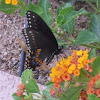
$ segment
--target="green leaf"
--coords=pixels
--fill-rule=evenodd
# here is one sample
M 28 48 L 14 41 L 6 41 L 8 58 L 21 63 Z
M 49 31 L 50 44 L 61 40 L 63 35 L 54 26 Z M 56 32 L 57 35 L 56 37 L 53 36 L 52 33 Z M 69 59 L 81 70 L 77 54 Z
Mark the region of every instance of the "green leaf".
M 78 16 L 83 14 L 87 14 L 87 11 L 82 9 L 81 9 L 78 11 L 74 11 L 74 7 L 68 7 L 70 8 L 66 8 L 61 11 L 59 15 L 58 13 L 57 20 L 57 24 L 60 26 L 68 23 L 74 19 Z M 63 21 L 58 21 L 63 19 L 59 19 L 62 18 L 59 16 L 63 16 L 64 17 Z M 62 22 L 63 23 L 58 23 L 58 22 Z
M 97 42 L 99 41 L 97 36 L 93 33 L 86 30 L 83 30 L 80 32 L 79 33 L 74 44 L 87 44 Z
M 73 6 L 69 3 L 63 3 L 65 4 L 61 4 L 57 9 L 57 15 L 60 14 L 61 11 L 66 8 L 72 7 Z
M 70 88 L 64 93 L 62 98 L 59 99 L 61 100 L 78 100 L 78 99 L 80 95 L 80 93 L 82 89 L 82 87 L 72 87 Z
M 91 59 L 91 57 L 96 57 L 96 49 L 91 49 L 88 54 L 89 54 L 89 59 Z
M 16 100 L 23 100 L 21 99 L 25 96 L 17 96 L 15 92 L 14 94 L 12 94 L 13 99 Z
M 59 25 L 63 25 L 69 23 L 67 22 L 69 18 L 70 16 L 71 18 L 71 15 L 74 11 L 74 7 L 67 7 L 69 8 L 62 9 L 58 15 L 57 16 L 57 24 Z M 72 19 L 69 21 L 70 22 Z
M 22 83 L 26 84 L 27 81 L 31 79 L 33 79 L 33 74 L 31 70 L 28 69 L 23 72 L 21 77 Z
M 51 82 L 46 83 L 46 86 L 52 85 L 53 87 L 53 82 L 49 81 Z
M 50 89 L 51 87 L 52 86 L 48 87 L 44 90 L 43 91 L 43 95 L 47 97 L 46 98 L 45 100 L 59 100 L 59 98 L 53 98 L 50 93 Z
M 97 7 L 99 11 L 100 9 L 100 0 L 97 0 Z
M 38 6 L 39 5 L 44 11 L 41 15 L 41 16 L 48 25 L 52 25 L 51 24 L 53 21 L 53 16 L 49 9 L 51 8 L 50 3 L 48 0 L 39 0 Z
M 90 18 L 90 20 L 89 31 L 93 32 L 98 38 L 100 43 L 100 15 L 91 14 L 93 15 L 89 16 Z
M 80 72 L 80 76 L 79 77 L 75 77 L 75 81 L 78 82 L 83 82 L 84 83 L 85 81 L 85 85 L 89 80 L 90 79 L 86 77 L 84 70 L 81 70 Z
M 27 10 L 32 11 L 39 15 L 43 13 L 43 9 L 37 5 L 33 4 L 30 2 L 28 6 Z
M 75 20 L 73 18 L 71 21 L 66 24 L 61 26 L 62 29 L 66 31 L 66 32 L 70 34 L 73 33 L 75 26 Z
M 96 57 L 96 58 L 93 63 L 92 67 L 93 71 L 93 75 L 95 76 L 96 75 L 100 72 L 100 56 Z
M 67 46 L 66 42 L 65 42 L 62 40 L 58 38 L 56 38 L 58 45 L 61 46 L 66 47 Z
M 34 100 L 32 94 L 27 95 L 29 96 L 25 96 L 25 100 Z
M 99 98 L 94 94 L 89 94 L 88 96 L 88 100 L 100 100 L 100 98 Z
M 9 15 L 13 14 L 18 8 L 19 10 L 18 6 L 13 5 L 9 4 L 10 5 L 3 3 L 1 3 L 0 6 L 0 11 L 1 11 Z
M 63 15 L 59 15 L 57 18 L 57 23 L 59 24 L 63 23 L 64 19 L 64 16 Z
M 25 85 L 26 91 L 30 93 L 40 93 L 39 88 L 36 82 L 34 81 L 36 80 L 31 79 L 29 80 L 28 81 Z
M 20 16 L 26 16 L 27 8 L 26 7 L 22 9 L 21 8 Z

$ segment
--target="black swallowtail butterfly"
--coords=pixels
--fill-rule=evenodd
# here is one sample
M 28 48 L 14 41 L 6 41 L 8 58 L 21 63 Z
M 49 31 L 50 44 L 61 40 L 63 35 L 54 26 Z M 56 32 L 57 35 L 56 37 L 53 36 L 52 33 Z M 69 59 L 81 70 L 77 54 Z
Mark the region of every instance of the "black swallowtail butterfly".
M 28 58 L 27 62 L 27 66 L 28 68 L 32 68 L 34 70 L 36 66 L 40 66 L 44 60 L 46 58 L 47 58 L 46 63 L 47 65 L 50 62 L 54 55 L 60 54 L 58 53 L 62 50 L 59 48 L 58 49 L 58 44 L 51 30 L 50 29 L 40 16 L 35 13 L 31 11 L 27 11 L 26 15 L 28 24 L 28 28 L 23 29 L 23 33 L 25 37 L 27 46 L 29 49 L 29 51 L 30 55 L 26 58 Z

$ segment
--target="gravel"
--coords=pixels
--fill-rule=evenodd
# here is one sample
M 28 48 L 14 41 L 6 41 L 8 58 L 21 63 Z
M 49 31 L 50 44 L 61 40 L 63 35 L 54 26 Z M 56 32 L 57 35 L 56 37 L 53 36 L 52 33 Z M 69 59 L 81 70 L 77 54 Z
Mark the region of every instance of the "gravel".
M 20 63 L 21 53 L 21 49 L 19 45 L 16 40 L 19 38 L 23 38 L 22 33 L 23 32 L 21 32 L 24 27 L 24 19 L 26 19 L 19 16 L 19 11 L 16 11 L 15 14 L 11 15 L 7 15 L 2 12 L 0 12 L 0 70 L 5 71 L 6 71 L 11 74 L 18 75 L 18 70 Z

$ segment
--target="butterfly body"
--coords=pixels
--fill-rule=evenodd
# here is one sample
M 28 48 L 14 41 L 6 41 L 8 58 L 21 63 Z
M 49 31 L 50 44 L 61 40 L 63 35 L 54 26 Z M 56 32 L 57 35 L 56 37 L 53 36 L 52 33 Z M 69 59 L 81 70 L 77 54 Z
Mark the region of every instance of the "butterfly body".
M 30 62 L 27 62 L 27 66 L 29 66 L 31 68 L 35 69 L 36 66 L 40 66 L 46 57 L 47 59 L 47 64 L 52 60 L 53 56 L 59 54 L 59 53 L 61 50 L 62 49 L 58 49 L 58 44 L 55 37 L 54 36 L 51 30 L 50 29 L 40 16 L 35 13 L 31 11 L 29 11 L 25 14 L 27 15 L 28 27 L 29 28 L 25 28 L 23 31 L 23 33 L 25 37 L 27 46 L 30 54 L 28 60 Z

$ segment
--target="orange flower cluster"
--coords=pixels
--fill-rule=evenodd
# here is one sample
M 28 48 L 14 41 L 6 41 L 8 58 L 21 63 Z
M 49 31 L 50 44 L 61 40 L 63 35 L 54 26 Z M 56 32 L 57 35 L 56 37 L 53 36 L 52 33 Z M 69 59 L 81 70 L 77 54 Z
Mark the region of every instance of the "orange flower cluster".
M 90 80 L 87 85 L 87 91 L 86 89 L 87 94 L 96 94 L 99 98 L 100 96 L 100 73 L 98 74 L 94 77 L 91 79 Z
M 5 0 L 6 5 L 7 4 L 11 4 L 10 3 L 13 5 L 17 5 L 18 3 L 18 1 L 16 0 Z
M 83 51 L 81 50 L 78 51 L 74 50 L 71 56 L 70 55 L 67 59 L 63 58 L 62 59 L 61 61 L 57 62 L 56 67 L 54 67 L 51 69 L 51 73 L 50 74 L 51 80 L 52 82 L 60 84 L 61 83 L 64 81 L 68 81 L 72 78 L 70 77 L 73 76 L 75 77 L 80 75 L 80 71 L 83 67 L 84 68 L 90 72 L 92 72 L 92 67 L 88 65 L 90 64 L 88 63 L 92 63 L 94 59 L 93 57 L 90 61 L 88 58 L 88 50 Z
M 23 84 L 19 84 L 17 87 L 17 96 L 22 96 L 22 95 L 24 92 L 25 85 Z

